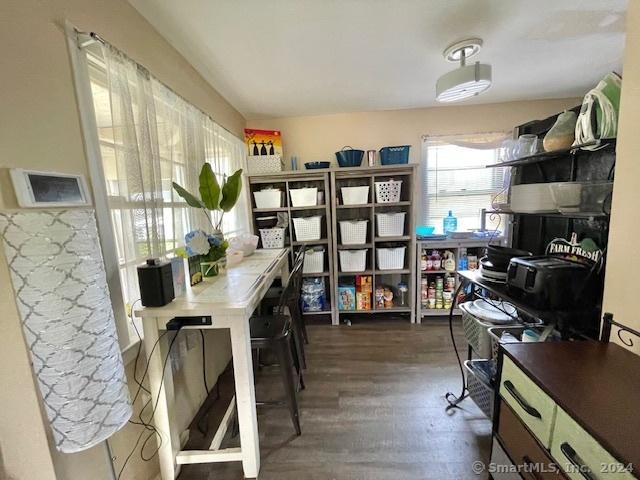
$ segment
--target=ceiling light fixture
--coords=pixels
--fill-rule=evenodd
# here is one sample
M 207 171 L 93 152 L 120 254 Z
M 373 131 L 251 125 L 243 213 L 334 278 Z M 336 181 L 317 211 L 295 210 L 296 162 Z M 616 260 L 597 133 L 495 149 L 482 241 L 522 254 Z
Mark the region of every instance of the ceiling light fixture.
M 478 95 L 486 91 L 492 85 L 492 70 L 491 65 L 477 63 L 470 65 L 466 65 L 466 60 L 476 55 L 482 47 L 482 39 L 472 38 L 450 45 L 443 53 L 444 58 L 450 62 L 460 62 L 460 67 L 441 76 L 436 82 L 436 99 L 440 102 L 457 102 Z

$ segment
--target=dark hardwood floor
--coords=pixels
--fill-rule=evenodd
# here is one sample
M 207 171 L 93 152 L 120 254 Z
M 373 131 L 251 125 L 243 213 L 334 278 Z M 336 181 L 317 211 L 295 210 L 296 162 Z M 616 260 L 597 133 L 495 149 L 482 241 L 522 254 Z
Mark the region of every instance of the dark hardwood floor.
M 461 409 L 446 413 L 444 395 L 447 391 L 460 392 L 460 377 L 445 321 L 418 325 L 370 319 L 365 323 L 337 327 L 309 326 L 310 344 L 307 349 L 308 368 L 305 374 L 306 389 L 300 393 L 302 436 L 296 438 L 286 407 L 258 407 L 261 454 L 261 480 L 372 480 L 479 479 L 471 470 L 472 461 L 480 459 L 487 461 L 490 448 L 491 425 L 470 399 L 463 401 Z M 192 465 L 183 467 L 179 480 L 239 480 L 243 478 L 241 463 Z M 262 369 L 257 377 L 257 399 L 280 399 L 282 390 L 277 371 Z M 459 323 L 455 329 L 460 345 L 465 345 Z M 198 443 L 197 432 L 190 442 Z

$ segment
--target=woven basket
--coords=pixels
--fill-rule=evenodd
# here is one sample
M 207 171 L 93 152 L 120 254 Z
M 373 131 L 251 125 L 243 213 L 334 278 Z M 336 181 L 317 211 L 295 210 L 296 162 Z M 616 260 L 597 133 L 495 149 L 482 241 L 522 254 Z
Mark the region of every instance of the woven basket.
M 357 186 L 353 187 L 341 187 L 342 199 L 344 205 L 354 205 L 367 204 L 369 196 L 369 186 Z
M 293 218 L 294 228 L 297 241 L 310 241 L 319 240 L 321 236 L 321 220 L 322 216 L 318 215 L 319 216 Z
M 303 268 L 303 273 L 322 273 L 324 268 L 324 249 L 308 249 L 305 253 Z
M 285 239 L 285 228 L 275 227 L 277 228 L 263 229 L 259 229 L 262 242 L 262 247 L 265 249 L 280 249 L 284 247 Z
M 254 174 L 275 172 L 279 172 L 283 170 L 283 166 L 281 158 L 279 155 L 261 155 L 263 156 L 248 155 L 247 160 L 248 174 Z
M 464 303 L 459 305 L 459 307 L 462 311 L 462 324 L 466 339 L 468 343 L 479 358 L 486 359 L 491 358 L 492 354 L 492 350 L 491 341 L 488 330 L 496 325 L 480 320 L 468 312 Z
M 362 272 L 366 270 L 366 259 L 367 249 L 361 250 L 339 250 L 340 266 L 341 272 Z
M 406 247 L 402 246 L 403 247 L 381 248 L 376 249 L 378 265 L 378 270 L 400 270 L 404 268 Z
M 406 212 L 400 212 L 396 213 L 376 213 L 376 219 L 378 232 L 378 236 L 382 237 L 401 236 L 404 234 L 404 228 Z
M 467 360 L 463 362 L 467 373 L 467 388 L 469 392 L 469 395 L 483 413 L 490 419 L 492 418 L 493 414 L 494 392 L 492 388 L 484 383 L 476 374 L 472 366 L 477 360 Z
M 365 244 L 367 241 L 367 228 L 368 220 L 344 220 L 346 221 L 339 221 L 341 237 L 341 244 L 348 245 Z
M 385 182 L 375 182 L 376 198 L 377 203 L 396 203 L 400 202 L 401 194 L 402 181 L 389 180 Z
M 290 189 L 291 203 L 293 207 L 316 206 L 318 194 L 317 196 L 318 188 L 316 187 L 310 188 Z

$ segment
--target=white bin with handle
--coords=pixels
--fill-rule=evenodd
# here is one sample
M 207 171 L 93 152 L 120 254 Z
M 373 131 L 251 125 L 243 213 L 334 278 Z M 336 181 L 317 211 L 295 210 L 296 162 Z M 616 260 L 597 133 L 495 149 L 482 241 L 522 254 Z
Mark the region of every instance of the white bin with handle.
M 322 273 L 324 268 L 324 248 L 319 248 L 315 249 L 306 249 L 305 254 L 303 268 L 303 273 Z
M 356 186 L 352 187 L 341 187 L 342 199 L 344 205 L 359 205 L 368 203 L 369 193 L 369 186 Z
M 376 218 L 378 233 L 378 237 L 385 237 L 402 236 L 404 233 L 404 229 L 406 212 L 398 212 L 394 213 L 376 213 Z
M 368 220 L 343 220 L 339 222 L 341 238 L 341 243 L 345 245 L 350 245 L 363 244 L 367 243 L 367 228 Z
M 289 191 L 291 199 L 291 205 L 294 207 L 317 206 L 318 188 L 313 186 L 312 188 L 308 188 L 290 189 Z
M 379 248 L 376 249 L 379 270 L 400 270 L 404 269 L 406 246 L 401 247 Z
M 366 270 L 366 259 L 367 249 L 360 250 L 339 250 L 340 266 L 340 272 L 362 272 Z
M 253 193 L 256 205 L 256 208 L 266 209 L 271 208 L 279 208 L 282 206 L 281 203 L 282 194 L 281 190 L 275 189 L 264 189 L 266 190 L 257 191 Z
M 321 222 L 322 216 L 318 215 L 319 216 L 303 217 L 299 217 L 293 218 L 294 229 L 297 241 L 311 241 L 320 240 L 321 234 Z

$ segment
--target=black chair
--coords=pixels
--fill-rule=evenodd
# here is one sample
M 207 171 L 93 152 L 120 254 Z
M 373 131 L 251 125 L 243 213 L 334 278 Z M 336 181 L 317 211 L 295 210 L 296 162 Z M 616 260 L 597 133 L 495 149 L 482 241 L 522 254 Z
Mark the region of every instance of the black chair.
M 255 316 L 250 319 L 251 345 L 256 352 L 255 357 L 259 363 L 259 351 L 266 350 L 273 352 L 277 359 L 285 392 L 285 402 L 288 406 L 293 424 L 297 435 L 301 435 L 297 397 L 298 386 L 304 390 L 304 383 L 298 349 L 296 347 L 296 342 L 292 340 L 294 329 L 291 316 L 286 314 L 285 307 L 291 308 L 293 301 L 299 302 L 300 290 L 296 280 L 297 276 L 301 276 L 302 266 L 302 261 L 295 263 L 289 281 L 282 292 L 278 306 L 273 315 Z M 257 405 L 278 405 L 284 402 L 270 402 L 256 401 Z M 292 371 L 295 367 L 298 379 L 297 385 Z
M 304 347 L 305 343 L 308 344 L 308 339 L 306 327 L 300 306 L 300 295 L 303 277 L 302 273 L 305 255 L 305 247 L 303 246 L 295 254 L 292 270 L 290 274 L 287 286 L 291 287 L 290 293 L 284 303 L 288 310 L 292 321 L 292 329 L 299 362 L 302 369 L 306 369 L 306 357 Z M 280 306 L 276 303 L 277 298 L 281 300 L 285 287 L 271 291 L 277 296 L 271 296 L 264 299 L 261 305 L 261 310 L 268 310 L 270 307 L 276 313 L 283 313 Z

